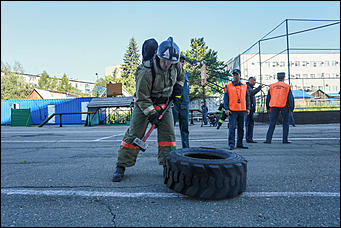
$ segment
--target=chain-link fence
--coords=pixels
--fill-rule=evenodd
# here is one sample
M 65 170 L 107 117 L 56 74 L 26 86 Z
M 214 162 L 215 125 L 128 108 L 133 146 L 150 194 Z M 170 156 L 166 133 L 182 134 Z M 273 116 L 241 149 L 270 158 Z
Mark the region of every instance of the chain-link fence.
M 245 81 L 252 76 L 256 78 L 257 82 L 266 85 L 256 96 L 258 102 L 256 111 L 260 112 L 264 112 L 265 108 L 265 98 L 270 84 L 277 82 L 277 72 L 286 72 L 286 82 L 291 85 L 291 90 L 301 90 L 304 97 L 295 97 L 295 101 L 303 100 L 303 104 L 310 107 L 317 103 L 322 103 L 315 100 L 321 97 L 308 98 L 314 92 L 320 91 L 326 94 L 327 98 L 325 102 L 330 99 L 336 100 L 332 102 L 336 107 L 340 107 L 340 52 L 340 20 L 291 19 L 286 19 L 265 35 L 242 53 L 228 61 L 227 65 L 229 70 L 236 69 L 240 69 L 242 81 Z M 327 106 L 327 103 L 320 105 Z

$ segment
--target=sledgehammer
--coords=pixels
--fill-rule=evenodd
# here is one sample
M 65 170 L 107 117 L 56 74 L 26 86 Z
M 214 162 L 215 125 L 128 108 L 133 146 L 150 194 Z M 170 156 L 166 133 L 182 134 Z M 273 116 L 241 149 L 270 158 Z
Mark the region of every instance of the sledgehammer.
M 134 139 L 133 144 L 138 147 L 140 147 L 138 148 L 144 152 L 147 148 L 147 144 L 145 143 L 147 139 L 155 128 L 156 126 L 157 125 L 153 124 L 148 131 L 144 136 L 142 139 L 136 138 Z M 173 103 L 173 100 L 171 100 L 163 111 L 161 115 L 157 118 L 160 120 L 161 120 L 166 112 Z

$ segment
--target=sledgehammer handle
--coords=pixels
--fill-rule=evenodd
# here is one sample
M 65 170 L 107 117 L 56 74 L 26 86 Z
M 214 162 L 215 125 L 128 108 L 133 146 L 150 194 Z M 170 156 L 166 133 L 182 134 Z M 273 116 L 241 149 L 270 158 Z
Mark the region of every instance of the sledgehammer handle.
M 155 128 L 156 127 L 154 123 L 142 139 L 142 141 L 144 141 L 145 142 Z M 173 103 L 173 100 L 171 100 L 168 104 L 166 108 L 164 109 L 162 113 L 158 118 L 160 120 L 161 120 L 166 112 Z

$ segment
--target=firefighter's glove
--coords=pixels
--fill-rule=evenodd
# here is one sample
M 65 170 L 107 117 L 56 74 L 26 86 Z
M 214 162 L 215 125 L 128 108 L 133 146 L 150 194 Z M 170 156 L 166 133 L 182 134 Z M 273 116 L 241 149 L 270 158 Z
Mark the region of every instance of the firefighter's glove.
M 148 116 L 148 119 L 151 124 L 155 124 L 155 128 L 157 128 L 159 126 L 160 122 L 159 117 L 159 113 L 157 112 L 154 113 Z
M 174 101 L 175 101 L 181 98 L 183 91 L 183 87 L 177 83 L 173 86 L 173 91 L 171 97 Z

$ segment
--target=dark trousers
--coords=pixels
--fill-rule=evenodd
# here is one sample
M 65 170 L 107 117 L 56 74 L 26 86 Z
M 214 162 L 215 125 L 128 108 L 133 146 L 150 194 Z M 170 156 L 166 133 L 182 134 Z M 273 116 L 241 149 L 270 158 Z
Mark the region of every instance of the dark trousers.
M 249 115 L 245 114 L 245 137 L 247 141 L 252 141 L 253 139 L 254 120 L 254 112 L 252 111 L 251 110 Z
M 243 142 L 244 128 L 244 119 L 245 111 L 232 111 L 232 114 L 229 115 L 229 129 L 228 142 L 229 146 L 235 148 L 235 132 L 237 126 L 237 146 L 241 146 L 243 145 L 242 140 Z
M 271 142 L 272 138 L 276 125 L 277 119 L 280 112 L 282 116 L 283 131 L 282 140 L 283 142 L 287 142 L 288 141 L 289 125 L 289 109 L 285 107 L 286 108 L 281 108 L 273 107 L 272 106 L 271 111 L 269 114 L 270 123 L 266 136 L 266 140 L 267 142 Z
M 189 148 L 189 131 L 188 127 L 189 119 L 189 104 L 180 104 L 179 102 L 175 102 L 174 106 L 172 109 L 174 122 L 174 126 L 175 126 L 177 121 L 179 121 L 179 125 L 181 136 L 182 144 L 182 148 Z

